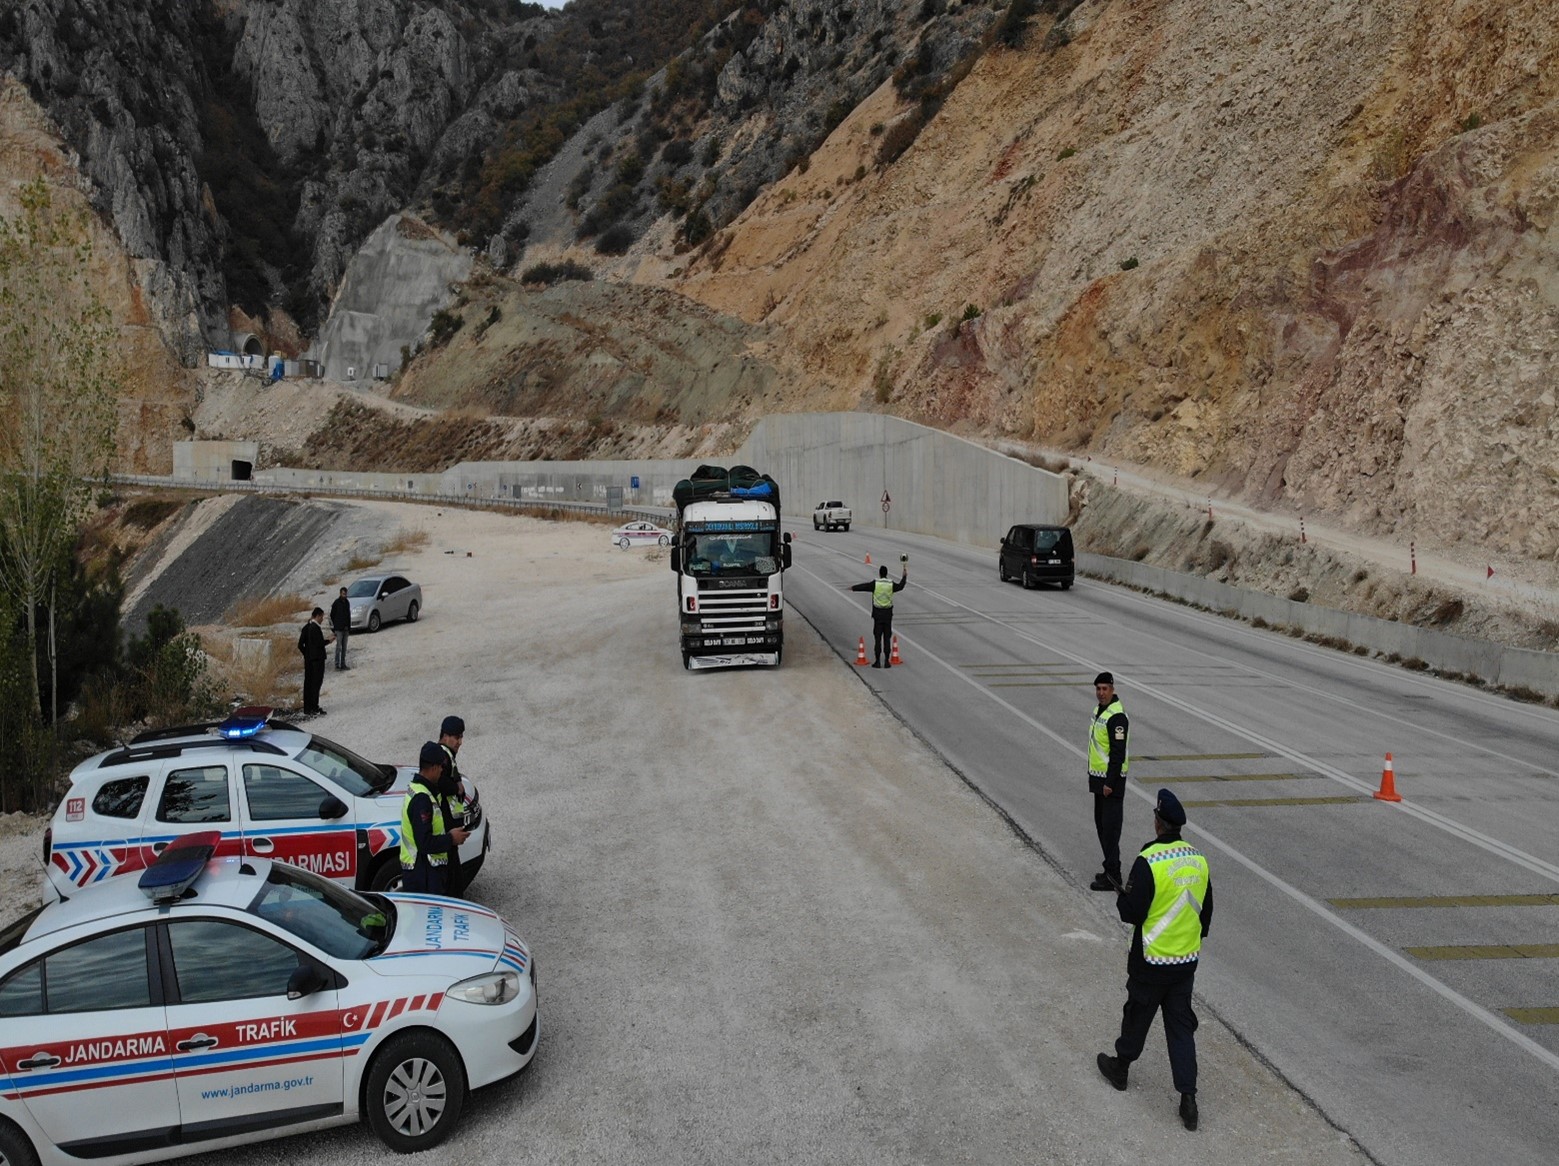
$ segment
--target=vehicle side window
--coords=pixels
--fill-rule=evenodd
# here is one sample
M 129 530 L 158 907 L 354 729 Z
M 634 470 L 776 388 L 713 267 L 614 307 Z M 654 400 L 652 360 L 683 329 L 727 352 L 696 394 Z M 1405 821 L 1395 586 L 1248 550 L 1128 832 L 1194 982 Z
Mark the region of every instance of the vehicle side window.
M 54 952 L 43 958 L 46 1011 L 53 1014 L 150 1007 L 151 1003 L 144 928 L 137 927 L 100 936 Z
M 1074 554 L 1073 542 L 1070 530 L 1062 530 L 1059 534 L 1056 546 L 1057 552 L 1064 557 L 1072 557 Z
M 231 813 L 228 774 L 225 764 L 177 770 L 170 773 L 166 779 L 156 817 L 158 821 L 173 823 L 209 823 L 230 821 Z
M 1019 528 L 1016 526 L 1010 529 L 1003 541 L 1010 545 L 1016 545 L 1018 540 Z
M 139 816 L 150 779 L 145 775 L 112 780 L 104 783 L 92 801 L 92 811 L 100 816 L 133 819 Z
M 242 770 L 244 787 L 250 818 L 257 821 L 292 819 L 318 819 L 321 804 L 328 794 L 326 790 L 302 775 L 270 765 L 246 764 Z
M 42 961 L 34 961 L 9 977 L 0 987 L 0 1018 L 7 1018 L 40 1015 L 43 1011 L 42 988 Z
M 387 585 L 388 589 L 392 594 L 404 589 L 408 585 L 408 581 L 401 577 L 391 577 Z
M 168 930 L 181 1002 L 186 1004 L 285 995 L 289 979 L 301 960 L 298 952 L 272 937 L 237 924 L 213 920 L 186 920 L 169 923 Z

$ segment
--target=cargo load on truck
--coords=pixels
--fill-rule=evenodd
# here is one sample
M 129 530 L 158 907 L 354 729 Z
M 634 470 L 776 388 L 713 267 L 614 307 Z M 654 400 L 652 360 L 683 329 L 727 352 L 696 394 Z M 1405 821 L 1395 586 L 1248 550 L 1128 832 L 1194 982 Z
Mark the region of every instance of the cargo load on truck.
M 722 495 L 766 501 L 773 505 L 777 514 L 780 509 L 779 487 L 773 478 L 748 466 L 739 465 L 728 468 L 705 464 L 698 467 L 689 478 L 678 481 L 673 490 L 673 500 L 680 515 L 691 502 L 713 499 Z

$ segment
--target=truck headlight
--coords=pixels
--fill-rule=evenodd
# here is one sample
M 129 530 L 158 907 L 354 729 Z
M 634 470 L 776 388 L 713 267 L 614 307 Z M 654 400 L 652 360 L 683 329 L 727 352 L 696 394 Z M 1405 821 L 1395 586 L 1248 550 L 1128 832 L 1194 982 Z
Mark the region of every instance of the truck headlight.
M 518 996 L 520 977 L 515 970 L 499 971 L 472 977 L 454 984 L 446 992 L 446 997 L 470 1003 L 485 1005 L 502 1005 Z

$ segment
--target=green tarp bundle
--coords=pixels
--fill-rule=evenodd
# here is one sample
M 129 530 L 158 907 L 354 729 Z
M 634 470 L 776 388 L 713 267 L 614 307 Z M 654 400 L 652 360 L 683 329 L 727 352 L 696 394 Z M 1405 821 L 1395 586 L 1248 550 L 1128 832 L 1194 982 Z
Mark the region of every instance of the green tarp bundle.
M 724 495 L 743 497 L 772 502 L 778 513 L 780 502 L 779 487 L 772 478 L 744 465 L 737 465 L 728 468 L 710 465 L 700 465 L 689 478 L 678 482 L 673 491 L 673 499 L 679 513 L 690 503 Z

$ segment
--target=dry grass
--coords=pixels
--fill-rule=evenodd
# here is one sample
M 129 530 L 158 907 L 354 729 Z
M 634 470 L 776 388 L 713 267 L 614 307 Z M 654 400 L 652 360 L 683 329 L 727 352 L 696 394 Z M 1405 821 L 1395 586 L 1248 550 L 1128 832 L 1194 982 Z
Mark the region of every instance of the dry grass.
M 233 627 L 266 627 L 303 619 L 315 604 L 307 598 L 296 594 L 291 594 L 240 601 L 228 611 L 224 622 Z
M 403 529 L 384 544 L 381 550 L 381 556 L 389 556 L 424 547 L 429 543 L 429 534 L 424 530 L 415 530 Z
M 294 632 L 270 632 L 262 636 L 244 636 L 244 640 L 263 640 L 268 646 L 262 649 L 251 649 L 241 654 L 237 646 L 237 637 L 227 636 L 207 638 L 204 644 L 207 654 L 212 658 L 218 682 L 226 692 L 241 703 L 293 709 L 301 705 L 301 673 Z
M 349 559 L 345 567 L 346 572 L 351 573 L 359 572 L 376 565 L 382 560 L 382 556 L 378 555 L 371 556 L 362 554 L 357 554 Z

